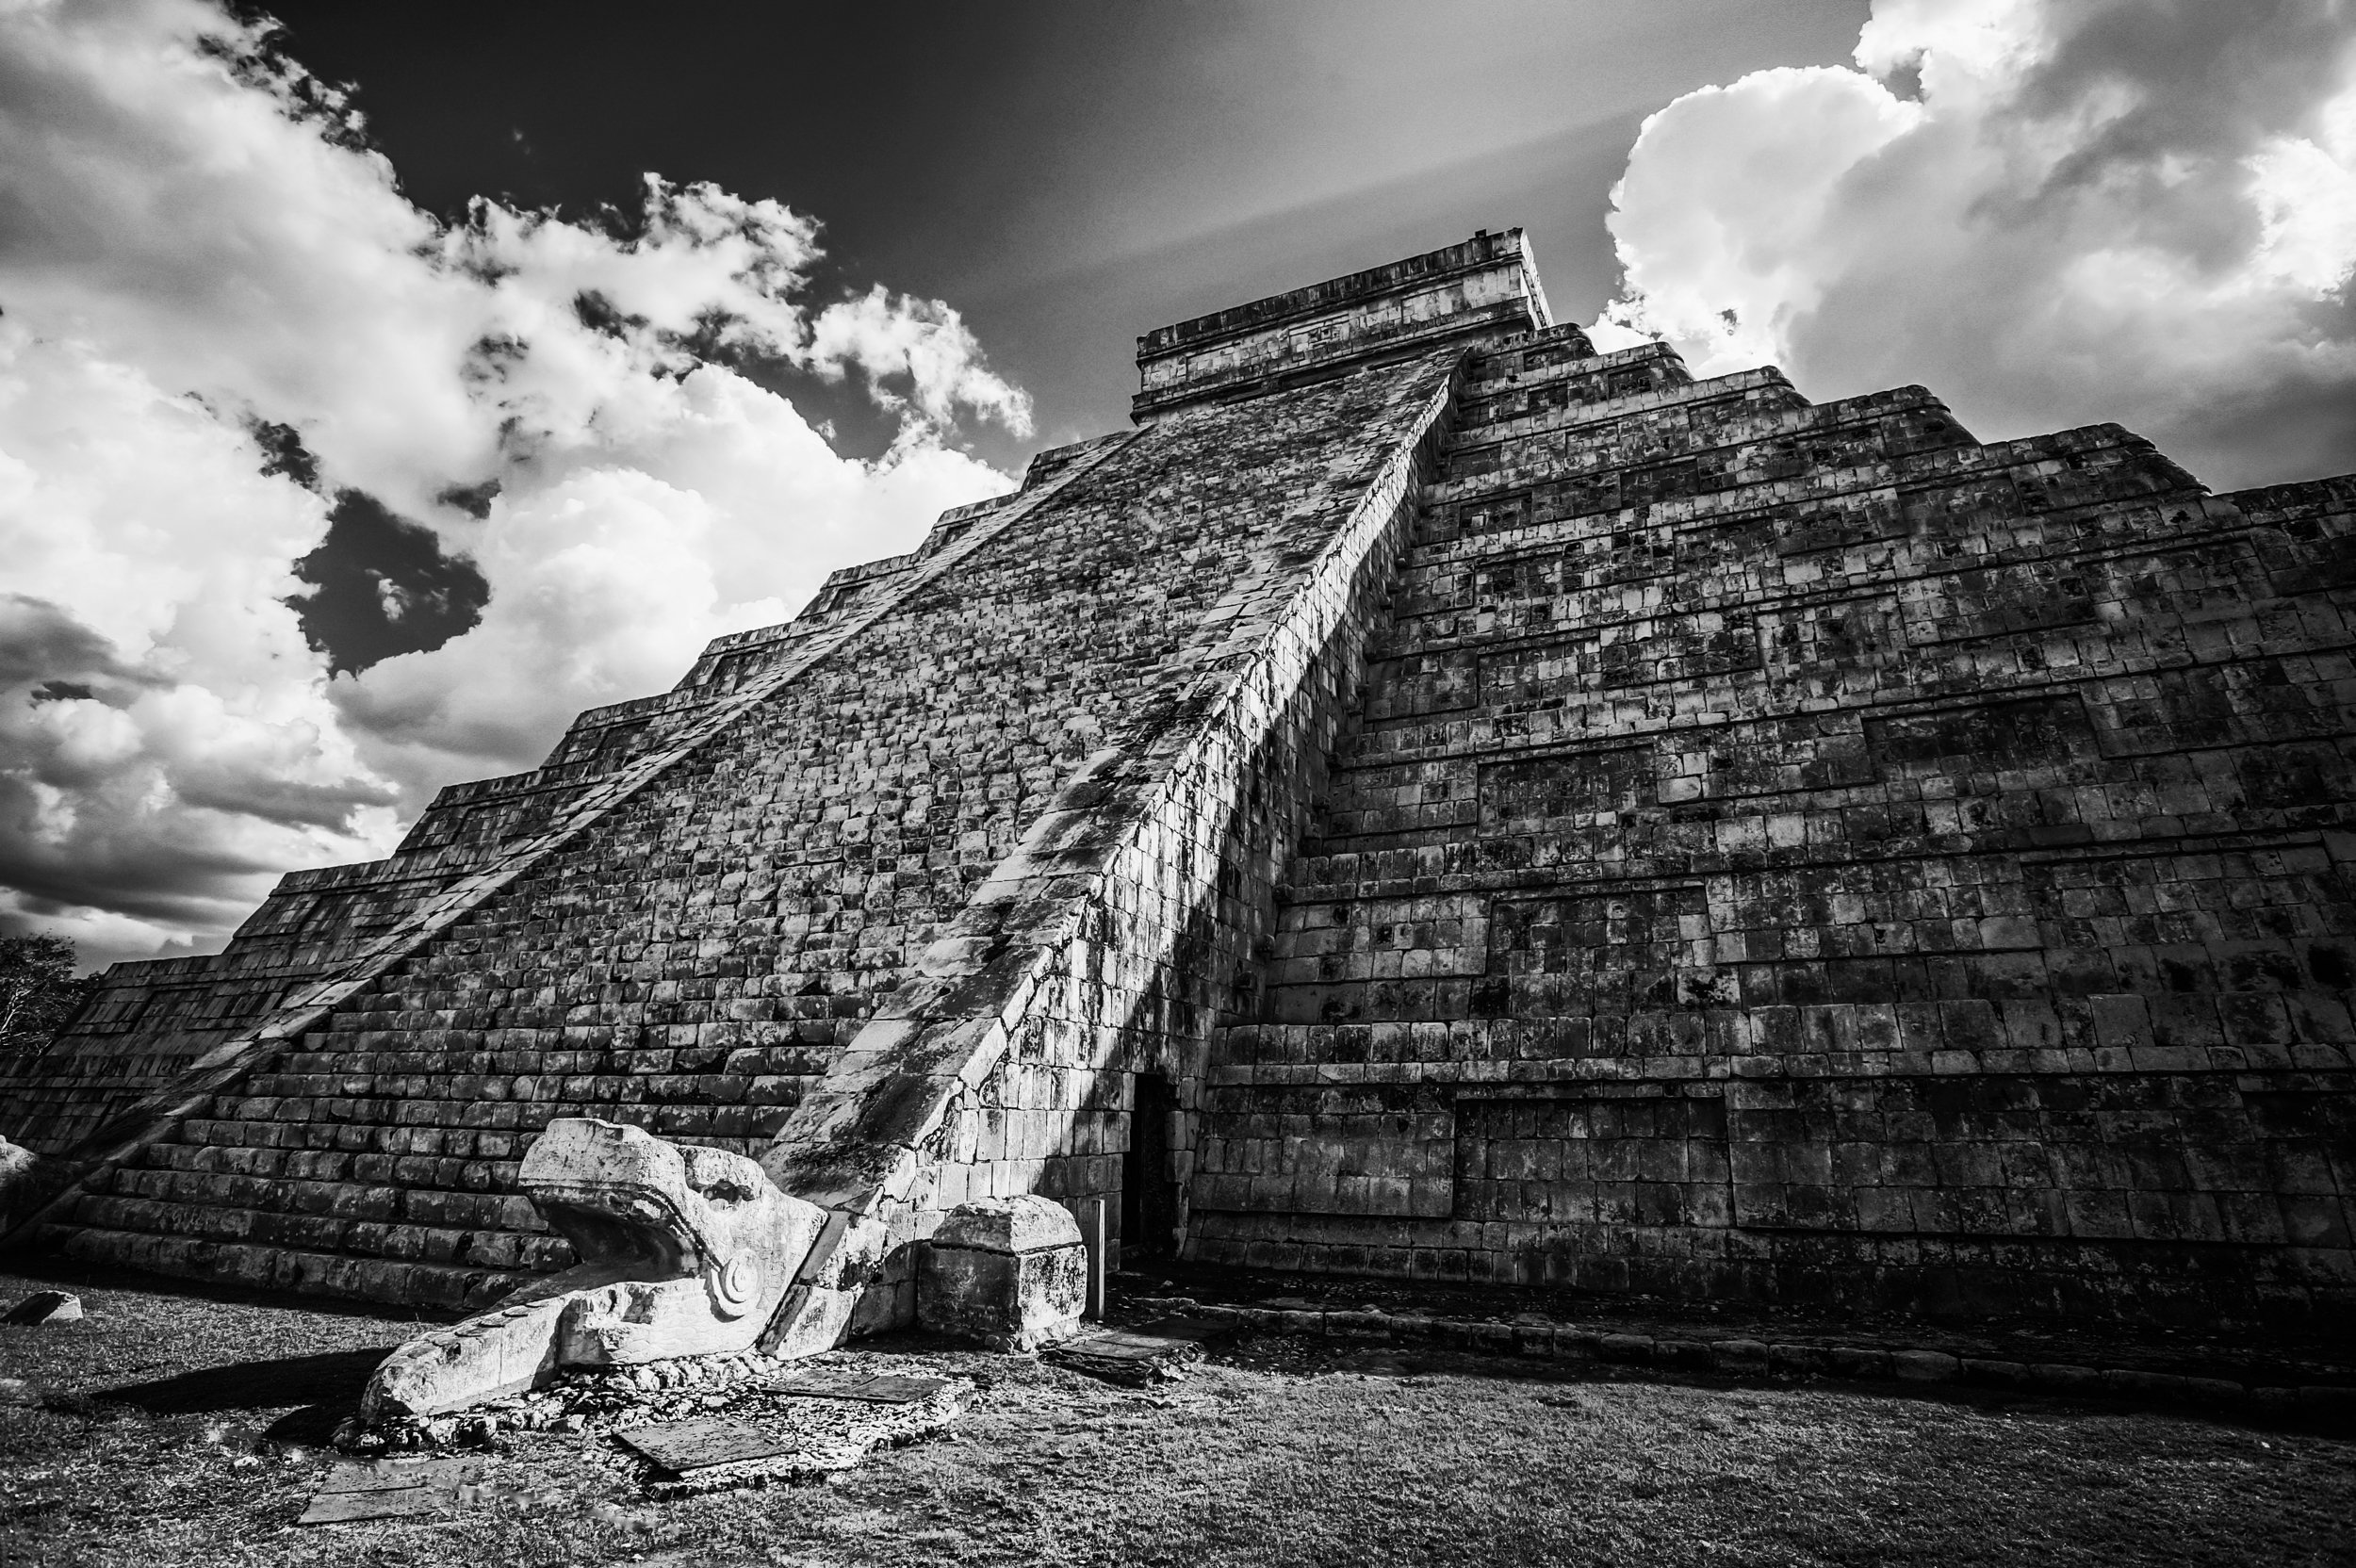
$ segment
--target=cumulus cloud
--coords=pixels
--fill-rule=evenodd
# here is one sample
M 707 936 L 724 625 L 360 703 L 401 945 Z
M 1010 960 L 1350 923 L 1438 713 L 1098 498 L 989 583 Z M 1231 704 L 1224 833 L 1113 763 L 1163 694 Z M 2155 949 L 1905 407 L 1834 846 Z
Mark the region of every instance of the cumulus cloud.
M 271 50 L 265 27 L 192 0 L 0 0 L 0 923 L 41 923 L 107 956 L 214 944 L 283 870 L 380 854 L 437 784 L 533 764 L 577 709 L 666 687 L 712 634 L 782 618 L 833 566 L 907 547 L 938 511 L 1009 484 L 956 446 L 958 419 L 1028 426 L 1024 397 L 991 372 L 954 310 L 877 288 L 830 302 L 812 297 L 817 224 L 777 203 L 648 176 L 639 211 L 576 220 L 482 201 L 449 226 L 412 207 L 342 100 Z M 295 564 L 321 543 L 337 497 L 352 495 L 429 527 L 489 585 L 480 622 L 440 646 L 334 678 L 286 601 L 309 591 Z M 742 372 L 763 363 L 859 381 L 901 417 L 899 439 L 875 462 L 843 458 L 786 401 Z M 388 616 L 417 611 L 390 581 L 377 584 Z
M 233 923 L 246 887 L 277 867 L 315 860 L 391 830 L 393 791 L 360 765 L 284 596 L 295 586 L 288 564 L 323 528 L 322 503 L 307 490 L 261 474 L 255 447 L 191 397 L 168 395 L 141 373 L 71 341 L 40 340 L 10 318 L 0 327 L 0 880 L 36 909 L 75 916 L 71 928 L 105 946 Z
M 1626 287 L 1598 328 L 1608 345 L 1657 335 L 1675 342 L 1699 374 L 1780 362 L 1812 396 L 1834 397 L 1915 381 L 1930 384 L 1985 438 L 2115 419 L 2149 435 L 2220 489 L 2356 469 L 2356 7 L 2327 0 L 1877 0 L 1848 68 L 1765 71 L 1681 97 L 1646 121 L 1614 195 L 1613 229 Z

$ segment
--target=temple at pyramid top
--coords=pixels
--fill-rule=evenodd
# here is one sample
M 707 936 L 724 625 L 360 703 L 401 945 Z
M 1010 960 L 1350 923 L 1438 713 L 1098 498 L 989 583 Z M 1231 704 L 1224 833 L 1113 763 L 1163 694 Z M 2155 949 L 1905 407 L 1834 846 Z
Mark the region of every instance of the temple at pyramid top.
M 1547 327 L 1552 323 L 1528 240 L 1520 229 L 1495 235 L 1482 231 L 1464 242 L 1153 330 L 1137 339 L 1141 386 L 1132 404 L 1133 416 L 1142 421 L 1181 408 L 1300 385 L 1356 366 L 1395 362 L 1446 344 Z
M 958 1204 L 1030 1194 L 1109 1216 L 1110 1244 L 1128 1261 L 1904 1312 L 2316 1329 L 2356 1310 L 2356 727 L 2343 649 L 2356 607 L 2356 478 L 2218 495 L 2116 424 L 1984 442 L 1919 385 L 1814 403 L 1773 367 L 1697 381 L 1661 342 L 1604 353 L 1549 315 L 1524 236 L 1508 229 L 1144 334 L 1133 427 L 1038 455 L 1016 490 L 950 511 L 909 553 L 839 572 L 792 621 L 716 639 L 674 687 L 582 713 L 540 768 L 448 787 L 384 860 L 290 874 L 218 956 L 118 966 L 52 1050 L 0 1064 L 0 1131 L 41 1156 L 6 1192 L 14 1243 L 152 1269 L 383 1299 L 483 1306 L 574 1260 L 518 1186 L 519 1163 L 552 1123 L 594 1119 L 757 1158 L 767 1182 L 826 1216 L 768 1340 L 805 1348 L 911 1318 L 917 1250 Z M 613 1132 L 650 1169 L 672 1156 Z

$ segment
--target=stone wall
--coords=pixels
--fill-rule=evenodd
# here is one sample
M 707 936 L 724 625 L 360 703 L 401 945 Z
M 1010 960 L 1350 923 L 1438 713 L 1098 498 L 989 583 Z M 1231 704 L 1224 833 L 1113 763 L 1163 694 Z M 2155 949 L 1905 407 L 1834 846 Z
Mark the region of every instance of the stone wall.
M 1329 374 L 1336 363 L 1370 364 L 1407 360 L 1450 343 L 1461 345 L 1551 325 L 1529 241 L 1519 229 L 1493 235 L 1484 231 L 1464 243 L 1157 329 L 1137 340 L 1140 390 L 1133 400 L 1132 415 L 1141 422 L 1204 401 L 1260 396 Z
M 1294 866 L 1259 1020 L 1227 1031 L 1214 1058 L 1193 1195 L 1195 1256 L 1232 1264 L 1915 1308 L 2317 1321 L 2350 1305 L 2356 1100 L 2348 1069 L 2351 932 L 2345 480 L 2219 499 L 2115 426 L 1983 446 L 1915 387 L 1812 408 L 1771 370 L 1690 385 L 1658 348 L 1555 367 L 1497 353 L 1471 369 L 1459 425 L 1313 841 Z

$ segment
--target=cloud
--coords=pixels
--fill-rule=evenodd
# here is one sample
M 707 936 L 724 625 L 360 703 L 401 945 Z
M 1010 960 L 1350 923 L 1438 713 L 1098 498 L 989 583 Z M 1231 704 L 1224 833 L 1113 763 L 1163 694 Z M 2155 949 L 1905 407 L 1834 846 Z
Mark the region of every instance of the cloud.
M 993 373 L 953 309 L 878 288 L 830 302 L 812 297 L 819 227 L 780 204 L 648 175 L 638 211 L 572 220 L 482 201 L 449 226 L 409 205 L 342 99 L 274 52 L 265 28 L 192 0 L 16 0 L 0 6 L 0 923 L 42 923 L 109 956 L 214 945 L 284 870 L 381 854 L 438 784 L 534 764 L 577 709 L 667 687 L 712 634 L 783 618 L 833 566 L 906 547 L 938 511 L 1011 483 L 957 448 L 957 420 L 986 418 L 1027 430 L 1027 400 Z M 313 590 L 295 571 L 350 497 L 428 528 L 489 585 L 479 622 L 440 645 L 334 678 L 287 601 Z M 752 373 L 773 366 L 859 384 L 900 418 L 899 438 L 873 463 L 845 458 Z M 435 610 L 383 579 L 372 582 L 388 618 Z
M 1920 381 L 1933 386 L 1984 439 L 2115 419 L 2151 437 L 2219 489 L 2356 469 L 2356 8 L 2334 0 L 1878 0 L 1856 47 L 1857 67 L 1764 71 L 1679 98 L 1645 122 L 1615 195 L 1612 227 L 1625 270 L 1624 296 L 1606 311 L 1605 338 L 1668 337 L 1703 375 L 1775 361 L 1820 399 Z
M 393 792 L 358 763 L 285 596 L 296 587 L 289 563 L 324 527 L 319 498 L 284 479 L 263 476 L 257 448 L 192 398 L 166 395 L 137 369 L 106 360 L 79 343 L 39 340 L 12 318 L 0 322 L 0 549 L 8 591 L 0 600 L 0 878 L 25 907 L 85 935 L 104 910 L 116 942 L 216 929 L 242 914 L 246 889 L 278 867 L 313 861 L 391 830 Z

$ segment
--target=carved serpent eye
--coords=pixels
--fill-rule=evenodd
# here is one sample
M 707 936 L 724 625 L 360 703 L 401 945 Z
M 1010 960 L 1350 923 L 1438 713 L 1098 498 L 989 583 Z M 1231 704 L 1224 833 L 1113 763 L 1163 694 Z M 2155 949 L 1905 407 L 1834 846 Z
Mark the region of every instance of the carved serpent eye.
M 743 1315 L 757 1300 L 761 1287 L 761 1270 L 758 1262 L 751 1256 L 741 1254 L 707 1270 L 706 1278 L 714 1311 L 721 1316 L 732 1318 Z

